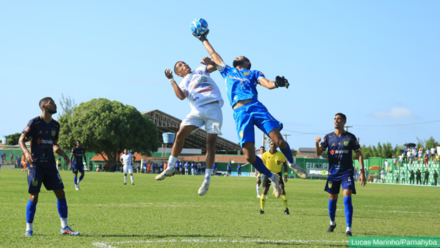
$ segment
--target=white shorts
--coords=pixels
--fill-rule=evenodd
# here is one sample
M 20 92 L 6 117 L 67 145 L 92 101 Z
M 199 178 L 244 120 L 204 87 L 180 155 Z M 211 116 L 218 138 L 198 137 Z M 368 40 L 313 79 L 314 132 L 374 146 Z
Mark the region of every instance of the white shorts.
M 386 179 L 385 175 L 381 175 L 381 179 Z
M 133 174 L 133 167 L 130 165 L 126 165 L 128 166 L 124 166 L 123 169 L 123 174 Z
M 210 134 L 216 134 L 221 135 L 222 119 L 222 111 L 219 103 L 212 103 L 201 106 L 196 109 L 193 108 L 191 111 L 182 122 L 180 126 L 186 126 L 193 125 L 199 128 L 205 125 L 205 130 Z M 193 132 L 197 130 L 196 128 Z

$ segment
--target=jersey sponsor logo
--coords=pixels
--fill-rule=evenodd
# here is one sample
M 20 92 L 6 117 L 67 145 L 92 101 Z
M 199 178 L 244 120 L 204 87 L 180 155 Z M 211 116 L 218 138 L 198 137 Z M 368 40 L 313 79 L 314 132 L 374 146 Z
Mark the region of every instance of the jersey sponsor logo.
M 331 155 L 334 155 L 335 151 L 332 149 L 330 152 Z
M 212 87 L 208 87 L 210 88 L 207 88 L 198 92 L 199 93 L 203 93 L 208 92 L 214 90 L 214 88 Z
M 46 140 L 38 138 L 37 143 L 40 144 L 40 143 L 45 144 L 53 144 L 53 141 L 51 140 Z
M 344 146 L 348 146 L 349 145 L 349 141 L 347 140 L 346 140 L 343 142 Z
M 30 127 L 26 126 L 24 129 L 24 131 L 29 132 L 30 131 Z
M 337 150 L 336 149 L 335 154 L 347 154 L 351 151 L 347 150 Z

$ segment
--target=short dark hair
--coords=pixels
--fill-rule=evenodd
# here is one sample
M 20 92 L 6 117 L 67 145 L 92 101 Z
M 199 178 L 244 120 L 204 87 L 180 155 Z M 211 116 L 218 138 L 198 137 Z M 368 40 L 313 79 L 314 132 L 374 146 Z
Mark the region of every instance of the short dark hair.
M 262 147 L 264 150 L 265 147 L 264 146 L 260 146 L 260 150 Z
M 341 117 L 345 122 L 347 120 L 346 115 L 342 113 L 338 113 L 334 115 L 337 116 L 337 115 L 341 116 Z
M 177 64 L 180 62 L 186 63 L 183 61 L 177 61 L 174 66 L 174 72 L 177 76 L 177 71 L 176 73 L 177 69 Z
M 251 68 L 251 63 L 249 59 L 247 57 L 243 56 L 242 56 L 245 61 L 248 62 L 249 62 L 249 64 L 246 69 L 250 70 Z M 236 67 L 241 64 L 234 60 L 233 63 L 233 67 Z
M 42 107 L 46 104 L 51 100 L 54 100 L 50 97 L 46 97 L 44 98 L 39 101 L 39 105 L 40 109 L 44 109 Z

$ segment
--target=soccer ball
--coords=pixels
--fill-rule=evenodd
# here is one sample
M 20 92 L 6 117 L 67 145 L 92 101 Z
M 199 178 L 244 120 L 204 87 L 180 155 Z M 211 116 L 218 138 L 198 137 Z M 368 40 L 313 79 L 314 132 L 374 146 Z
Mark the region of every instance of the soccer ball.
M 199 18 L 197 18 L 191 22 L 191 31 L 193 34 L 194 35 L 199 36 L 205 34 L 208 30 L 208 24 L 205 19 Z

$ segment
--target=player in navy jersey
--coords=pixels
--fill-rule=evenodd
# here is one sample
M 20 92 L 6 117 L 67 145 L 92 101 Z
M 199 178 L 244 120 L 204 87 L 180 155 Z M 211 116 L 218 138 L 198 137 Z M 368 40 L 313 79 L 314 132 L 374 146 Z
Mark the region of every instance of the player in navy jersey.
M 83 180 L 84 176 L 84 171 L 83 158 L 86 166 L 87 168 L 87 162 L 85 154 L 85 150 L 86 149 L 81 146 L 81 142 L 78 140 L 76 143 L 76 147 L 72 148 L 71 153 L 71 158 L 70 158 L 72 162 L 71 165 L 72 172 L 74 173 L 74 182 L 76 190 L 80 190 L 79 183 Z M 80 175 L 79 179 L 77 179 L 78 173 L 79 171 L 81 175 Z
M 201 41 L 213 60 L 211 64 L 215 65 L 225 80 L 228 98 L 232 108 L 234 109 L 234 116 L 238 137 L 246 160 L 254 166 L 259 171 L 270 179 L 274 184 L 276 198 L 280 197 L 279 182 L 279 176 L 275 173 L 270 172 L 263 163 L 261 158 L 257 157 L 255 151 L 255 143 L 254 126 L 256 126 L 274 141 L 286 158 L 290 167 L 302 178 L 307 178 L 306 172 L 294 162 L 292 152 L 288 144 L 281 135 L 280 131 L 283 127 L 282 123 L 278 121 L 271 115 L 263 104 L 258 101 L 258 93 L 256 87 L 258 84 L 268 89 L 272 89 L 290 86 L 286 78 L 277 76 L 275 81 L 271 81 L 267 80 L 262 72 L 255 70 L 251 70 L 251 62 L 244 56 L 237 57 L 233 62 L 233 67 L 226 65 L 221 57 L 213 48 L 207 39 L 208 31 L 205 35 L 195 36 Z M 206 64 L 207 60 L 202 61 Z
M 23 131 L 19 140 L 20 147 L 24 154 L 27 163 L 30 165 L 28 171 L 28 191 L 30 195 L 26 211 L 26 236 L 33 236 L 33 221 L 36 210 L 36 206 L 38 201 L 41 184 L 43 184 L 47 190 L 53 190 L 57 198 L 57 204 L 58 210 L 61 220 L 61 234 L 72 235 L 78 235 L 80 234 L 70 229 L 67 222 L 68 212 L 67 204 L 65 196 L 63 183 L 56 166 L 54 151 L 65 159 L 66 165 L 70 163 L 70 159 L 60 148 L 57 144 L 59 134 L 60 126 L 58 122 L 52 119 L 52 115 L 56 113 L 57 108 L 55 103 L 52 98 L 47 97 L 40 100 L 39 105 L 42 111 L 42 115 L 35 118 L 31 119 Z M 30 151 L 26 148 L 25 141 L 24 140 L 30 138 Z
M 358 158 L 361 169 L 360 181 L 362 186 L 365 186 L 366 182 L 363 160 L 361 149 L 355 135 L 343 130 L 346 123 L 346 116 L 340 112 L 335 115 L 334 121 L 335 131 L 326 135 L 321 143 L 321 137 L 316 137 L 316 156 L 320 156 L 328 147 L 328 158 L 329 162 L 328 177 L 326 184 L 325 189 L 329 194 L 329 207 L 330 225 L 327 232 L 333 232 L 336 226 L 335 217 L 338 197 L 340 190 L 340 186 L 342 185 L 345 209 L 346 223 L 347 225 L 346 232 L 347 237 L 352 236 L 352 231 L 351 229 L 353 213 L 353 208 L 351 196 L 356 193 L 354 176 L 354 171 L 352 155 L 352 151 L 355 151 L 356 155 Z

